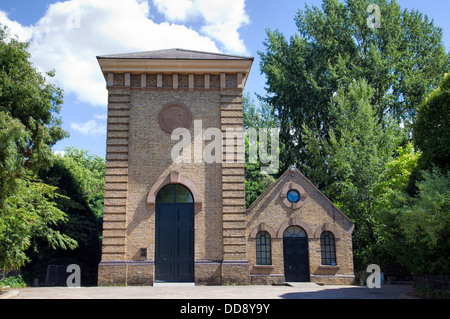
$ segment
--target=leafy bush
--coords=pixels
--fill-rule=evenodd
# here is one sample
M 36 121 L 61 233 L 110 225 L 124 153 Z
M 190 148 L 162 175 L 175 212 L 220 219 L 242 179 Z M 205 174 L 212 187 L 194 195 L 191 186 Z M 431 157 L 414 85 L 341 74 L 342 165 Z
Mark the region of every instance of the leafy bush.
M 11 276 L 0 280 L 0 287 L 9 286 L 12 288 L 22 288 L 26 287 L 26 284 L 21 275 L 17 275 L 19 276 Z

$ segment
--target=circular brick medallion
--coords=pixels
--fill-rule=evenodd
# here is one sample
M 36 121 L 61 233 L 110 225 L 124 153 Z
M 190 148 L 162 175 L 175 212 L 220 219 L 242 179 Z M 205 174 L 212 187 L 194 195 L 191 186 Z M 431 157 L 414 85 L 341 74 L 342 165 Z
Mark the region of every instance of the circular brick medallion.
M 308 196 L 302 186 L 292 182 L 289 182 L 285 184 L 280 193 L 280 197 L 283 204 L 288 207 L 292 209 L 297 209 L 301 207 L 305 202 Z
M 192 115 L 188 107 L 182 104 L 177 103 L 173 103 L 167 105 L 163 107 L 159 114 L 159 123 L 162 129 L 167 133 L 171 134 L 174 129 L 179 128 L 183 128 L 187 129 L 190 127 L 192 120 Z

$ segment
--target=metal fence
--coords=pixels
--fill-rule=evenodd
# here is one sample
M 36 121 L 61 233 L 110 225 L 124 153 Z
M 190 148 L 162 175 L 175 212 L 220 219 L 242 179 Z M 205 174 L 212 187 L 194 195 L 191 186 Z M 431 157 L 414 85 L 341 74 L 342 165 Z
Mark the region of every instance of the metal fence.
M 66 270 L 68 266 L 56 265 L 48 265 L 47 269 L 45 286 L 65 286 L 67 278 L 69 275 Z
M 414 275 L 413 280 L 414 284 L 416 287 L 425 288 L 430 288 L 434 290 L 446 291 L 450 291 L 450 276 L 438 275 Z

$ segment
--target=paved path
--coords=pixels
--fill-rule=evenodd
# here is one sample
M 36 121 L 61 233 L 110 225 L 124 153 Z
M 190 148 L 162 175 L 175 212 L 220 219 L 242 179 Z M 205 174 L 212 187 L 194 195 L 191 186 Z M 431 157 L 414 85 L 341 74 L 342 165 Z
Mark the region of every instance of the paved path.
M 290 286 L 206 286 L 184 287 L 162 287 L 140 286 L 114 287 L 82 287 L 78 288 L 56 287 L 43 287 L 18 289 L 19 293 L 14 299 L 408 299 L 413 297 L 409 295 L 413 290 L 411 286 L 403 285 L 382 286 L 378 289 L 370 289 L 364 286 L 321 286 L 311 283 L 297 283 Z

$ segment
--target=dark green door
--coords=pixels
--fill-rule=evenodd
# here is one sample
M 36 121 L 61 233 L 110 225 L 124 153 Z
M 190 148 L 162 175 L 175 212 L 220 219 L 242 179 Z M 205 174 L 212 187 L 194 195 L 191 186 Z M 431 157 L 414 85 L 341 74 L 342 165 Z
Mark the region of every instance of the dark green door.
M 194 209 L 192 196 L 187 188 L 181 185 L 176 184 L 172 184 L 164 187 L 158 194 L 156 201 L 156 236 L 155 259 L 155 282 L 194 282 Z
M 285 230 L 283 237 L 283 248 L 284 260 L 285 282 L 306 282 L 310 281 L 309 266 L 309 261 L 308 240 L 305 232 L 300 226 L 291 226 Z

